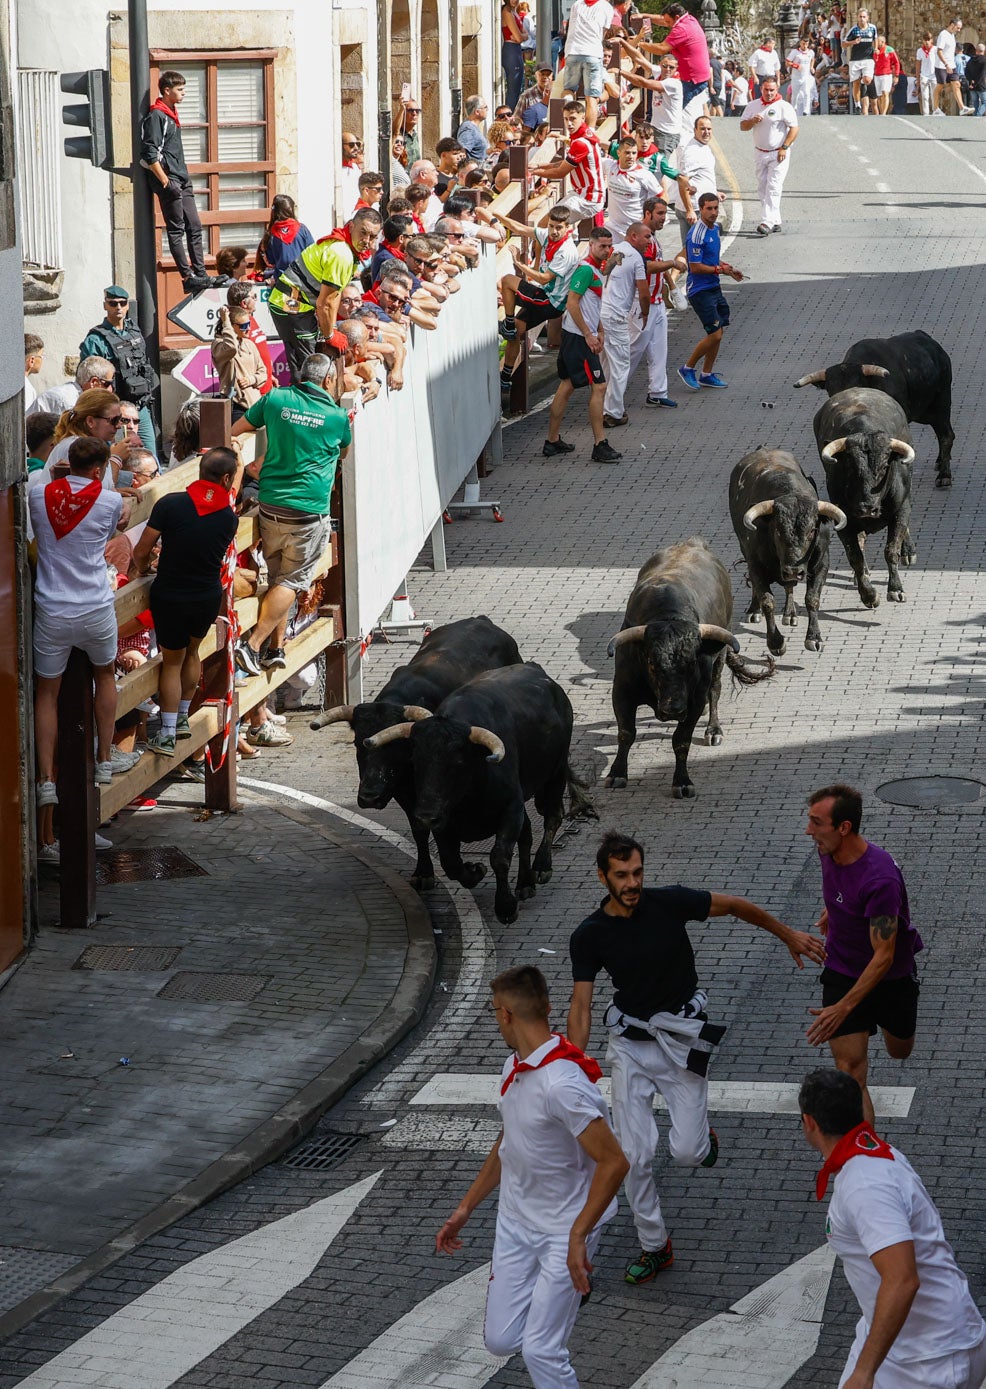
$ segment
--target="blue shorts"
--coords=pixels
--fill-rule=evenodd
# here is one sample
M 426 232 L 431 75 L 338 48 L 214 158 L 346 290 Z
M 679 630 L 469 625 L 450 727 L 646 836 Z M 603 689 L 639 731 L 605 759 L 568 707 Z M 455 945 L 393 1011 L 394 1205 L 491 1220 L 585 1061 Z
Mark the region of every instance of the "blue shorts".
M 730 321 L 730 313 L 728 304 L 719 287 L 701 290 L 688 296 L 689 303 L 699 318 L 707 334 L 713 333 L 728 326 Z
M 590 56 L 573 54 L 565 54 L 565 66 L 562 73 L 564 91 L 573 93 L 577 92 L 581 80 L 585 95 L 599 100 L 603 94 L 603 77 L 604 71 L 602 59 Z

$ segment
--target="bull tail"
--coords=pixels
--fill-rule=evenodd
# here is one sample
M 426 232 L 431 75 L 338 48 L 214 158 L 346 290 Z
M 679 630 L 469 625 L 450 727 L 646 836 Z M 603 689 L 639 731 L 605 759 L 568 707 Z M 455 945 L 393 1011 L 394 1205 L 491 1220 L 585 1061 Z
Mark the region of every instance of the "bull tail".
M 569 798 L 569 808 L 565 819 L 574 820 L 579 818 L 599 820 L 599 816 L 590 797 L 588 784 L 577 776 L 569 762 L 566 766 L 566 788 Z
M 750 668 L 753 663 L 750 659 L 737 654 L 727 647 L 725 655 L 726 663 L 732 676 L 734 684 L 749 686 L 757 684 L 773 676 L 776 669 L 776 664 L 772 657 L 768 656 L 761 662 L 755 663 L 764 667 L 758 671 Z

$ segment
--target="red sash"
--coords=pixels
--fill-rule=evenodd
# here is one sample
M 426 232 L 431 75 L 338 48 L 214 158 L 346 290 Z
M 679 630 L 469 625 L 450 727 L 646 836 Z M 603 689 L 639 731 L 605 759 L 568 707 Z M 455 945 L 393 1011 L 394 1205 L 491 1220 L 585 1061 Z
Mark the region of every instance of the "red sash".
M 68 477 L 61 477 L 47 484 L 44 491 L 44 497 L 46 512 L 56 539 L 64 538 L 85 518 L 102 492 L 102 482 L 98 477 L 78 491 L 73 491 Z
M 894 1159 L 890 1145 L 878 1137 L 868 1122 L 864 1121 L 841 1138 L 826 1161 L 816 1179 L 816 1196 L 819 1201 L 824 1197 L 830 1177 L 839 1172 L 850 1159 L 859 1155 L 890 1160 Z
M 517 1075 L 521 1073 L 533 1071 L 558 1060 L 569 1060 L 575 1062 L 592 1082 L 598 1082 L 602 1074 L 600 1066 L 595 1060 L 587 1056 L 566 1038 L 562 1037 L 558 1034 L 551 1034 L 558 1037 L 559 1044 L 556 1048 L 535 1065 L 520 1061 L 516 1054 L 513 1059 L 513 1068 L 501 1085 L 501 1096 L 504 1095 Z
M 230 493 L 220 484 L 199 479 L 188 486 L 185 490 L 192 501 L 197 513 L 201 517 L 229 507 L 230 503 Z
M 176 110 L 171 107 L 160 98 L 157 98 L 151 105 L 149 109 L 158 111 L 167 116 L 174 121 L 176 125 L 180 126 L 180 121 Z

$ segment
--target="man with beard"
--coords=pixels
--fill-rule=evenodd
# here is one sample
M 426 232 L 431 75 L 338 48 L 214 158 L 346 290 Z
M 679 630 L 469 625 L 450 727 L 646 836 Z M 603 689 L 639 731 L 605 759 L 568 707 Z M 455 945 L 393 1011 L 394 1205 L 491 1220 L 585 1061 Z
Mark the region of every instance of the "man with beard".
M 569 941 L 574 983 L 566 1030 L 570 1042 L 584 1051 L 590 1038 L 594 982 L 601 969 L 608 973 L 616 995 L 603 1016 L 610 1035 L 607 1057 L 611 1065 L 614 1130 L 630 1165 L 626 1188 L 642 1250 L 628 1265 L 624 1279 L 633 1285 L 645 1283 L 672 1265 L 674 1256 L 652 1171 L 659 1136 L 653 1113 L 654 1093 L 661 1093 L 669 1109 L 669 1149 L 673 1161 L 684 1166 L 712 1167 L 718 1158 L 718 1139 L 708 1120 L 708 1064 L 726 1029 L 707 1020 L 707 994 L 700 988 L 686 923 L 731 915 L 769 932 L 783 942 L 800 969 L 803 955 L 818 963 L 825 955 L 818 938 L 791 928 L 745 898 L 677 885 L 643 889 L 644 848 L 628 835 L 611 831 L 602 840 L 596 858 L 599 879 L 608 894 L 598 909 L 582 922 Z

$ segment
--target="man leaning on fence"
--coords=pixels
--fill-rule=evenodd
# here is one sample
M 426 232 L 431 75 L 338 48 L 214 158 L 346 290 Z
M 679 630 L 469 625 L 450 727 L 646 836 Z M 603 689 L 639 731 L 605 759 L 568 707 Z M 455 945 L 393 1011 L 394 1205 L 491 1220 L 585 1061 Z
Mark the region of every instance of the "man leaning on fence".
M 334 367 L 328 356 L 317 352 L 303 362 L 300 385 L 273 390 L 256 402 L 233 427 L 234 436 L 267 427 L 267 447 L 259 473 L 260 535 L 268 569 L 268 585 L 253 632 L 236 643 L 236 664 L 248 674 L 256 675 L 266 668 L 285 668 L 284 638 L 289 613 L 298 594 L 310 588 L 329 541 L 329 503 L 339 461 L 346 456 L 352 439 L 348 415 L 330 396 Z M 344 339 L 331 345 L 344 352 L 348 345 Z

